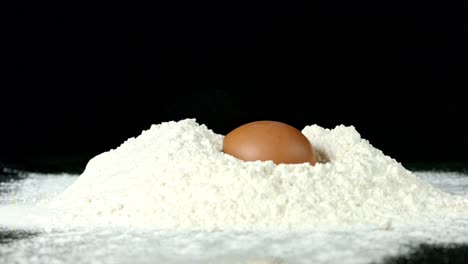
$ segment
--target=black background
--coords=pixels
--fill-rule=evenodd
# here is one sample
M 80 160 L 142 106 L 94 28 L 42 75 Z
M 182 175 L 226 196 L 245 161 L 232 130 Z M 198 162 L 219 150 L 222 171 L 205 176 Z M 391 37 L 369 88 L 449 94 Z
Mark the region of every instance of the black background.
M 73 166 L 82 168 L 92 156 L 116 147 L 129 137 L 138 135 L 152 124 L 191 117 L 223 135 L 245 122 L 264 119 L 282 121 L 301 129 L 310 123 L 333 129 L 338 124 L 352 125 L 375 146 L 404 164 L 417 163 L 467 162 L 468 139 L 466 93 L 466 49 L 464 17 L 468 8 L 441 3 L 396 1 L 381 3 L 361 1 L 247 2 L 219 1 L 215 3 L 180 2 L 155 6 L 72 6 L 58 5 L 17 6 L 12 9 L 7 40 L 11 45 L 6 51 L 13 57 L 6 73 L 12 82 L 4 82 L 1 97 L 0 161 L 5 166 L 36 170 L 43 170 Z

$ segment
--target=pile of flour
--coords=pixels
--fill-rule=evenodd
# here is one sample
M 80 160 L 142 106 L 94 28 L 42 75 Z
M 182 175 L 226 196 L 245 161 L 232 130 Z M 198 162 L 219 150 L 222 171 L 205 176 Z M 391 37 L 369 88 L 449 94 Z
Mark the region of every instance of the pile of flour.
M 422 181 L 396 161 L 375 148 L 352 127 L 340 126 L 330 130 L 316 125 L 307 126 L 301 131 L 312 143 L 320 162 L 314 166 L 303 164 L 276 165 L 269 161 L 244 162 L 222 152 L 223 135 L 216 134 L 204 125 L 198 124 L 195 119 L 187 119 L 176 122 L 172 121 L 154 125 L 137 137 L 129 139 L 117 148 L 101 154 L 90 160 L 83 174 L 67 189 L 52 200 L 39 206 L 54 211 L 48 222 L 51 226 L 67 228 L 72 227 L 116 226 L 180 230 L 293 230 L 343 228 L 373 225 L 379 228 L 391 228 L 401 222 L 430 220 L 434 217 L 466 211 L 468 204 L 463 198 L 447 194 Z

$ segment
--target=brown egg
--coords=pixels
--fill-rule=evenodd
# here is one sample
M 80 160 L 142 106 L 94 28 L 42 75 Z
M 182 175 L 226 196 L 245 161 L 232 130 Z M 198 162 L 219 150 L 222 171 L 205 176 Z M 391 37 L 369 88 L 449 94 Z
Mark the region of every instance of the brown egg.
M 223 151 L 228 154 L 245 161 L 254 161 L 259 160 L 264 161 L 271 160 L 276 164 L 294 164 L 308 162 L 312 165 L 316 164 L 317 160 L 311 143 L 300 131 L 293 127 L 284 123 L 273 121 L 258 121 L 245 124 L 233 130 L 224 137 L 223 146 Z

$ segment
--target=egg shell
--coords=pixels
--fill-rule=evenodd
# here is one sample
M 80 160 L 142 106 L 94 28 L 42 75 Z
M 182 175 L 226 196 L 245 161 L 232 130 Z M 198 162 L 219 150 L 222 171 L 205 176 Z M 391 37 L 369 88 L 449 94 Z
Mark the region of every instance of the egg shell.
M 255 161 L 259 160 L 264 161 L 271 160 L 276 164 L 295 164 L 308 162 L 312 165 L 316 165 L 317 161 L 311 142 L 297 129 L 292 126 L 281 122 L 267 120 L 251 122 L 243 125 L 231 131 L 224 137 L 223 144 L 223 151 L 228 154 L 245 161 Z

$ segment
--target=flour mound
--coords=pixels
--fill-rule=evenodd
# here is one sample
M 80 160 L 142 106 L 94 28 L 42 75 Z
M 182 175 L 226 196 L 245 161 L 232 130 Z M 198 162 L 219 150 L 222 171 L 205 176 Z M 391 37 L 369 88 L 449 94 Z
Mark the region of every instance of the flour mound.
M 198 124 L 195 119 L 185 119 L 177 122 L 172 121 L 154 125 L 136 138 L 130 138 L 117 148 L 101 154 L 91 159 L 82 175 L 66 190 L 44 206 L 55 211 L 55 215 L 48 224 L 66 228 L 80 226 L 118 226 L 144 228 L 188 230 L 287 230 L 316 229 L 336 227 L 352 227 L 369 224 L 387 228 L 399 222 L 426 219 L 449 212 L 454 213 L 467 209 L 467 202 L 461 198 L 444 193 L 423 182 L 392 158 L 385 155 L 360 136 L 354 127 L 338 126 L 331 130 L 315 125 L 307 126 L 301 131 L 312 143 L 320 162 L 314 166 L 307 164 L 284 164 L 276 165 L 270 161 L 244 162 L 222 152 L 223 135 L 216 134 L 204 125 Z

